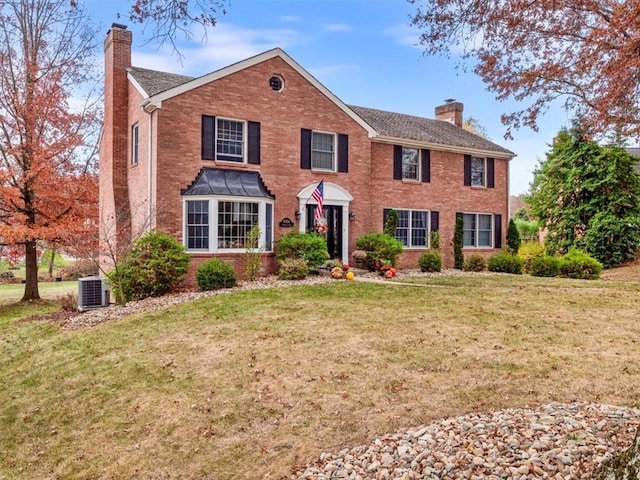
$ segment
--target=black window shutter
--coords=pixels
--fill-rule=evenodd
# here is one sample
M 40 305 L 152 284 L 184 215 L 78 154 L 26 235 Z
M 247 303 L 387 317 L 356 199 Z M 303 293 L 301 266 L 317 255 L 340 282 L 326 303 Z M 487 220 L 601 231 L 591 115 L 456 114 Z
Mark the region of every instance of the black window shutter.
M 471 155 L 464 155 L 464 185 L 466 186 L 470 186 L 471 184 Z
M 207 160 L 215 160 L 215 116 L 202 115 L 202 128 L 201 137 L 202 143 L 202 159 Z
M 305 169 L 311 169 L 311 138 L 312 130 L 302 128 L 301 131 L 301 141 L 300 164 L 300 168 Z
M 256 122 L 248 121 L 248 153 L 247 162 L 250 164 L 260 164 L 260 129 L 261 125 L 260 122 Z
M 495 162 L 494 158 L 487 158 L 487 187 L 490 188 L 495 188 Z
M 430 168 L 431 164 L 430 159 L 430 150 L 426 149 L 421 149 L 421 154 L 422 182 L 428 183 L 431 181 L 430 176 Z
M 398 145 L 394 145 L 393 169 L 393 180 L 402 180 L 402 146 Z
M 502 214 L 494 214 L 494 248 L 502 248 Z
M 338 172 L 342 172 L 347 173 L 348 171 L 348 135 L 344 134 L 338 134 Z
M 430 214 L 430 230 L 433 231 L 439 231 L 439 212 L 437 211 L 431 211 Z
M 392 209 L 383 209 L 383 217 L 382 228 L 384 232 L 384 225 L 385 227 L 387 217 L 389 213 Z

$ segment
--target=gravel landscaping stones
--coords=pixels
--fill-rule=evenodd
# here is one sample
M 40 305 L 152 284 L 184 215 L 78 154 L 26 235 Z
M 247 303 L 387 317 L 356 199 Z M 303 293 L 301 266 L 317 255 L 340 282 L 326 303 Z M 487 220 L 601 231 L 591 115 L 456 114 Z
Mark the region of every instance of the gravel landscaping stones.
M 363 445 L 333 453 L 325 452 L 316 460 L 290 477 L 297 480 L 339 478 L 353 480 L 428 480 L 533 479 L 542 478 L 558 480 L 589 479 L 596 468 L 605 460 L 630 446 L 640 422 L 640 410 L 606 405 L 582 403 L 563 404 L 552 403 L 539 408 L 518 408 L 489 413 L 472 414 L 442 420 L 429 425 L 401 431 L 373 439 L 370 445 Z

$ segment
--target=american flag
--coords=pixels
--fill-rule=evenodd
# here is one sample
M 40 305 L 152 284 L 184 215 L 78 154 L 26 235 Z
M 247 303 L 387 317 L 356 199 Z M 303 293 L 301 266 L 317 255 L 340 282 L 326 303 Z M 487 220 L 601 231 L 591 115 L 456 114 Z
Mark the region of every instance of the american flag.
M 314 223 L 317 223 L 318 220 L 323 217 L 323 181 L 321 181 L 315 189 L 311 195 L 311 197 L 315 200 L 317 204 L 314 215 Z

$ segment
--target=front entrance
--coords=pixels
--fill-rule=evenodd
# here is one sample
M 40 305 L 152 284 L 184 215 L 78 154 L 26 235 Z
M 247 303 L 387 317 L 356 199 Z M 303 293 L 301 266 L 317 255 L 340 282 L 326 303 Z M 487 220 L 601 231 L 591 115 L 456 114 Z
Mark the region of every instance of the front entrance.
M 323 215 L 327 222 L 327 230 L 325 237 L 327 243 L 327 247 L 330 258 L 342 260 L 343 247 L 342 249 L 343 241 L 342 235 L 343 229 L 343 206 L 323 205 Z M 314 230 L 314 213 L 316 209 L 315 205 L 306 204 L 306 219 L 307 231 Z

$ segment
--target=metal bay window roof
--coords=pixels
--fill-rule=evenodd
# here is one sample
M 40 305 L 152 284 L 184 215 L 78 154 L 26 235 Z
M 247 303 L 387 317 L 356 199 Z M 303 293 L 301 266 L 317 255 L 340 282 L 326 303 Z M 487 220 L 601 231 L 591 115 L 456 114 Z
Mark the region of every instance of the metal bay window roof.
M 275 199 L 275 195 L 269 191 L 258 172 L 252 171 L 212 168 L 202 168 L 191 185 L 181 191 L 181 195 L 208 195 L 231 196 L 238 196 Z

